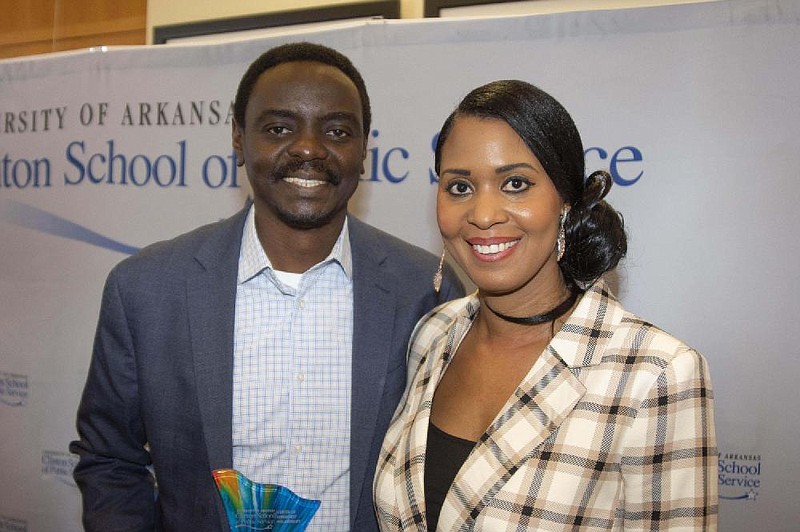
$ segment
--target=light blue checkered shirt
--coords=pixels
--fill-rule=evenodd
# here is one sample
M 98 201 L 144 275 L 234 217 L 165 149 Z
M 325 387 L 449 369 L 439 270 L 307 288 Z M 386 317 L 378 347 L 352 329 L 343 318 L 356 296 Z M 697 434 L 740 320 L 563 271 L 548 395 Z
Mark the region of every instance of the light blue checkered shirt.
M 276 276 L 256 234 L 252 207 L 244 227 L 239 263 L 235 323 L 233 390 L 233 466 L 253 481 L 284 485 L 302 497 L 322 500 L 321 505 L 307 530 L 342 531 L 349 529 L 349 504 L 351 373 L 353 314 L 352 259 L 346 222 L 329 256 L 302 274 L 297 290 L 283 283 Z

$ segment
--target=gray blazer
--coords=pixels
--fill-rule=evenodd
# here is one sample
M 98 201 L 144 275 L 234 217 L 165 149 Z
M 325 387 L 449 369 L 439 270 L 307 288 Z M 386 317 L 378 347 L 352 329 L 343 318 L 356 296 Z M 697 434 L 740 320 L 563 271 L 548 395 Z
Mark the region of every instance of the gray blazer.
M 189 530 L 193 532 L 229 530 L 224 511 L 210 471 L 232 467 L 232 408 L 233 334 L 238 260 L 246 208 L 231 218 L 200 228 L 169 241 L 153 244 L 114 267 L 106 281 L 91 363 L 78 414 L 78 439 L 69 448 L 81 457 L 73 475 L 83 494 L 83 521 L 87 531 L 132 530 Z M 372 502 L 372 481 L 382 440 L 405 385 L 407 341 L 417 320 L 437 304 L 463 294 L 463 288 L 451 270 L 446 272 L 440 295 L 432 290 L 432 276 L 438 264 L 435 256 L 350 217 L 349 228 L 353 260 L 354 308 L 350 494 L 351 530 L 363 531 L 378 530 Z M 151 468 L 158 480 L 154 488 Z

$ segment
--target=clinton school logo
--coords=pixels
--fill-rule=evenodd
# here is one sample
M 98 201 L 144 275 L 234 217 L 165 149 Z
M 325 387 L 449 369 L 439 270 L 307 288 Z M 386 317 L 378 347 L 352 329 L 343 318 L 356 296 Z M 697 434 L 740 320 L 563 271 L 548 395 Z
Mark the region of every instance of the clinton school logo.
M 718 473 L 719 481 L 719 498 L 723 500 L 756 500 L 759 493 L 761 484 L 762 464 L 761 454 L 754 453 L 719 452 L 719 459 Z
M 25 375 L 0 372 L 0 403 L 14 407 L 23 407 L 27 405 L 28 397 L 28 377 Z

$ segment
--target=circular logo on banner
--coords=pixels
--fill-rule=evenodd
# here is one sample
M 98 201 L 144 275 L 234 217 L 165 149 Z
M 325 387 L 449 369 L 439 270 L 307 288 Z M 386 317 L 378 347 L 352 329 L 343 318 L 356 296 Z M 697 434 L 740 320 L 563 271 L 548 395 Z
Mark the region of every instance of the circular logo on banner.
M 740 500 L 749 501 L 756 500 L 760 490 L 761 484 L 762 463 L 761 454 L 755 453 L 720 452 L 719 457 L 718 475 L 719 481 L 719 499 L 724 500 Z

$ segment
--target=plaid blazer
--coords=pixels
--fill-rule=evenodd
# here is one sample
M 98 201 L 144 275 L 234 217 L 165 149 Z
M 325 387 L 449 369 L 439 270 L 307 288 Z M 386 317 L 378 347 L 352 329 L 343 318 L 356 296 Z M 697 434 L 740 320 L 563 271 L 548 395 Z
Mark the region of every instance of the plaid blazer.
M 712 392 L 707 363 L 700 354 L 658 328 L 625 311 L 601 281 L 596 282 L 584 295 L 569 318 L 541 355 L 462 465 L 444 502 L 437 529 L 441 531 L 596 530 L 715 530 L 717 525 L 717 455 L 713 418 Z M 480 304 L 474 295 L 442 305 L 423 318 L 416 327 L 409 348 L 409 376 L 406 391 L 384 440 L 374 483 L 376 509 L 382 530 L 427 530 L 423 484 L 428 423 L 435 388 L 476 315 Z

